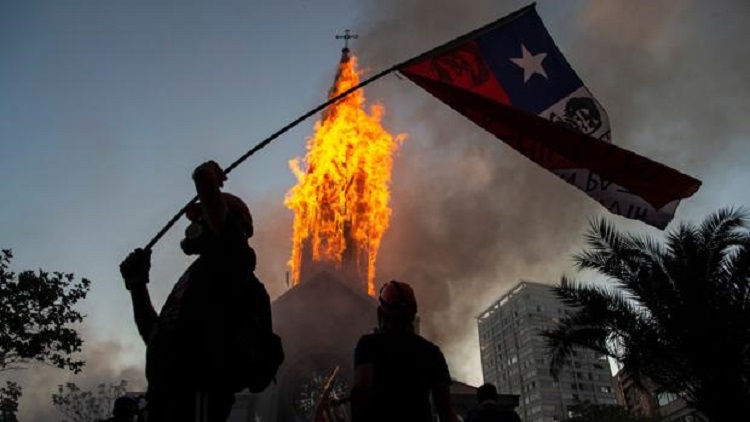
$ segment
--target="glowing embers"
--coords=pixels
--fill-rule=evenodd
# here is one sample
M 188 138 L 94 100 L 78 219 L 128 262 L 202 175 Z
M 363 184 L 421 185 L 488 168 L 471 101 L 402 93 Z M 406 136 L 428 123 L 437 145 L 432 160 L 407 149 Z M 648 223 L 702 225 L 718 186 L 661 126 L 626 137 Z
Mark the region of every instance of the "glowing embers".
M 388 226 L 391 210 L 389 206 L 392 157 L 405 135 L 392 136 L 380 125 L 384 109 L 382 105 L 374 105 L 366 112 L 364 92 L 360 89 L 325 110 L 321 120 L 316 122 L 313 136 L 308 139 L 307 147 L 308 151 L 303 160 L 294 159 L 289 164 L 299 182 L 287 194 L 284 204 L 294 212 L 293 250 L 289 263 L 295 285 L 299 283 L 301 269 L 309 261 L 333 265 L 335 269 L 356 277 L 370 295 L 374 295 L 375 264 L 382 236 Z M 340 64 L 334 85 L 329 93 L 329 99 L 360 83 L 356 58 L 345 51 Z

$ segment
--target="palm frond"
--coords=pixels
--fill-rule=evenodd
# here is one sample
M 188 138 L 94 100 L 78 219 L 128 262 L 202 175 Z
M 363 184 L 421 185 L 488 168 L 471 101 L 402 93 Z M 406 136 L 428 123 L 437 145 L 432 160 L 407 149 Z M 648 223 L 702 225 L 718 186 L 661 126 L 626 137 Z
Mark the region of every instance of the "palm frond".
M 650 237 L 619 232 L 613 224 L 601 219 L 592 221 L 585 238 L 589 248 L 574 257 L 578 269 L 592 269 L 607 277 L 612 287 L 585 285 L 563 278 L 556 292 L 564 304 L 572 308 L 556 328 L 545 333 L 551 356 L 551 372 L 558 375 L 576 348 L 589 348 L 616 358 L 636 382 L 653 382 L 665 391 L 681 393 L 694 404 L 718 403 L 727 406 L 750 394 L 750 227 L 750 211 L 740 208 L 726 208 L 713 213 L 699 224 L 683 223 L 668 232 L 661 242 Z
M 746 313 L 750 312 L 750 239 L 747 244 L 736 248 L 727 254 L 721 264 L 721 269 L 722 275 L 726 278 L 725 283 L 730 291 L 731 296 L 739 311 Z
M 644 315 L 640 314 L 634 306 L 622 292 L 598 286 L 580 284 L 564 277 L 560 285 L 555 288 L 555 292 L 564 304 L 574 309 L 559 322 L 557 327 L 544 333 L 551 357 L 550 370 L 554 377 L 558 375 L 576 348 L 589 349 L 609 356 L 618 357 L 618 351 L 611 348 L 611 337 L 626 337 L 636 330 L 637 324 L 643 324 Z
M 589 221 L 589 229 L 585 235 L 586 242 L 592 249 L 600 251 L 619 250 L 622 242 L 620 234 L 612 223 L 603 218 L 596 218 Z
M 677 228 L 668 232 L 666 236 L 666 245 L 668 250 L 668 254 L 676 260 L 683 262 L 689 261 L 697 252 L 699 242 L 697 238 L 698 237 L 697 228 L 687 223 L 683 222 L 678 225 Z
M 702 243 L 709 244 L 727 236 L 731 236 L 736 230 L 740 229 L 747 228 L 748 218 L 750 217 L 747 210 L 741 207 L 736 208 L 732 207 L 728 207 L 719 210 L 709 215 L 701 224 L 698 228 L 697 232 Z
M 590 221 L 590 226 L 585 235 L 587 243 L 591 248 L 573 256 L 577 269 L 589 269 L 597 271 L 617 281 L 627 279 L 632 269 L 640 260 L 648 258 L 641 248 L 632 246 L 628 237 L 616 230 L 613 224 L 604 219 L 599 219 Z
M 729 279 L 724 271 L 725 268 L 723 264 L 728 255 L 735 249 L 748 241 L 747 221 L 748 217 L 747 212 L 740 208 L 724 208 L 707 217 L 698 229 L 700 245 L 700 250 L 705 261 L 705 279 L 713 281 L 718 289 L 731 289 L 731 286 L 725 285 Z
M 574 260 L 578 269 L 589 269 L 594 270 L 606 276 L 629 293 L 635 300 L 648 309 L 652 307 L 658 308 L 662 306 L 664 296 L 671 296 L 674 292 L 674 284 L 671 279 L 664 263 L 664 257 L 667 252 L 663 246 L 649 237 L 629 234 L 622 234 L 616 231 L 612 225 L 601 220 L 593 223 L 587 235 L 587 240 L 590 244 L 599 246 L 608 245 L 609 248 L 587 250 L 574 256 Z

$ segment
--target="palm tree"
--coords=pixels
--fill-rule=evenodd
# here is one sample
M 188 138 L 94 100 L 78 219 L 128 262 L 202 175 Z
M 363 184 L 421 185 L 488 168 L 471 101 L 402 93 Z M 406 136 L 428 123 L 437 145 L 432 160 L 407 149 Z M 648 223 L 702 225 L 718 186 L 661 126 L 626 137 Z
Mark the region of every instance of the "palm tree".
M 562 301 L 573 309 L 559 322 L 558 328 L 545 332 L 551 355 L 551 371 L 556 377 L 577 347 L 592 349 L 613 358 L 642 386 L 648 382 L 658 385 L 661 391 L 678 394 L 712 421 L 750 421 L 750 235 L 747 210 L 723 209 L 707 217 L 700 225 L 684 224 L 666 234 L 666 241 L 662 243 L 649 237 L 620 232 L 605 220 L 593 221 L 586 238 L 589 249 L 574 257 L 578 269 L 593 269 L 609 279 L 607 285 L 578 283 L 564 277 L 555 290 Z

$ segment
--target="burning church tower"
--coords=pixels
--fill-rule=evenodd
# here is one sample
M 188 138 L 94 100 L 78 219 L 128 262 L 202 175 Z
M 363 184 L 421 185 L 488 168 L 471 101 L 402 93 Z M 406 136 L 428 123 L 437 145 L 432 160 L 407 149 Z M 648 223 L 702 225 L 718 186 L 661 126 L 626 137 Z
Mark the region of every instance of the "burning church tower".
M 314 133 L 308 140 L 307 153 L 303 160 L 296 159 L 289 163 L 299 182 L 288 194 L 285 203 L 294 213 L 293 251 L 289 262 L 295 286 L 324 268 L 343 275 L 358 288 L 374 296 L 375 262 L 382 237 L 388 226 L 391 211 L 389 206 L 392 157 L 404 135 L 392 136 L 380 124 L 384 108 L 380 105 L 374 105 L 366 112 L 364 92 L 360 89 L 325 110 L 321 119 L 315 124 Z M 358 84 L 359 80 L 356 58 L 346 46 L 342 53 L 334 84 L 330 89 L 329 98 L 336 96 Z
M 308 140 L 306 157 L 291 161 L 290 166 L 299 183 L 287 193 L 285 205 L 294 212 L 293 246 L 289 264 L 294 286 L 272 304 L 275 331 L 283 338 L 286 358 L 278 375 L 278 384 L 253 400 L 256 415 L 250 414 L 249 419 L 288 421 L 310 421 L 324 387 L 328 382 L 333 400 L 345 400 L 351 386 L 354 348 L 360 336 L 373 330 L 376 324 L 375 264 L 382 237 L 388 226 L 391 211 L 389 207 L 392 157 L 404 135 L 392 136 L 381 125 L 383 106 L 375 105 L 366 110 L 364 92 L 360 89 L 326 109 L 315 124 L 314 133 Z M 357 60 L 347 46 L 343 49 L 334 83 L 329 92 L 329 99 L 359 84 Z M 336 410 L 343 418 L 349 406 L 343 405 Z M 337 367 L 338 375 L 329 383 Z M 344 40 L 355 37 L 347 32 Z

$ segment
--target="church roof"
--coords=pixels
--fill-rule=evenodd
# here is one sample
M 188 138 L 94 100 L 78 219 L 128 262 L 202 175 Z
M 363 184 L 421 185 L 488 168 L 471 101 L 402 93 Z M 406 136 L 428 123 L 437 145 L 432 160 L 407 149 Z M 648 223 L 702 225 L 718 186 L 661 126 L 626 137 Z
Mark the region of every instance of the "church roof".
M 327 271 L 321 271 L 314 276 L 290 289 L 277 298 L 272 304 L 273 307 L 284 307 L 287 302 L 294 301 L 295 296 L 303 297 L 318 294 L 323 291 L 327 297 L 332 297 L 343 296 L 344 300 L 349 300 L 359 302 L 363 305 L 370 306 L 377 306 L 377 302 L 375 298 L 341 280 L 336 276 Z

